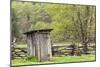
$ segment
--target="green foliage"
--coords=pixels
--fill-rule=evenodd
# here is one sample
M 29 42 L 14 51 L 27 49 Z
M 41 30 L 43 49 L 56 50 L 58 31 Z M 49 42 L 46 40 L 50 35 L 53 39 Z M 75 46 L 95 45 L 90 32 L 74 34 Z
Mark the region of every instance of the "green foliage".
M 19 31 L 18 28 L 19 30 L 18 25 L 16 22 L 18 21 L 17 16 L 14 10 L 15 9 L 12 9 L 12 13 L 11 20 L 12 21 L 11 24 L 11 29 L 12 39 L 12 41 L 14 37 L 19 38 Z
M 46 12 L 44 9 L 44 7 L 43 9 L 41 4 L 40 4 L 28 2 L 19 2 L 13 1 L 12 4 L 12 20 L 11 24 L 12 28 L 12 33 L 15 34 L 11 36 L 15 37 L 18 36 L 17 40 L 20 42 L 21 41 L 23 41 L 24 43 L 25 39 L 24 41 L 25 37 L 23 34 L 25 32 L 29 30 L 38 29 L 40 29 L 42 26 L 42 28 L 46 28 L 48 27 L 44 24 L 46 23 L 48 25 L 51 21 L 50 17 Z
M 35 25 L 35 28 L 38 29 L 49 29 L 50 27 L 50 23 L 41 22 L 37 22 Z
M 37 60 L 38 62 L 37 57 L 33 56 L 29 56 L 26 58 L 26 62 L 27 61 L 37 62 Z
M 87 39 L 93 39 L 91 40 L 95 39 L 95 7 L 93 6 L 89 6 L 73 5 L 57 4 L 38 3 L 26 2 L 19 2 L 13 1 L 12 4 L 12 20 L 11 25 L 13 29 L 12 30 L 13 36 L 18 38 L 20 42 L 21 41 L 26 41 L 22 39 L 26 39 L 25 38 L 22 33 L 27 31 L 29 30 L 40 29 L 44 29 L 51 28 L 54 30 L 51 33 L 51 37 L 54 43 L 55 42 L 60 42 L 64 41 L 64 42 L 68 41 L 73 42 L 71 41 L 78 42 L 82 42 L 84 40 L 85 42 Z M 85 41 L 84 39 L 86 38 L 87 38 Z M 81 13 L 80 14 L 80 15 L 77 14 Z M 82 25 L 79 24 L 82 23 Z M 80 21 L 81 19 L 81 23 Z M 82 35 L 83 32 L 83 36 Z M 82 38 L 83 37 L 83 39 Z

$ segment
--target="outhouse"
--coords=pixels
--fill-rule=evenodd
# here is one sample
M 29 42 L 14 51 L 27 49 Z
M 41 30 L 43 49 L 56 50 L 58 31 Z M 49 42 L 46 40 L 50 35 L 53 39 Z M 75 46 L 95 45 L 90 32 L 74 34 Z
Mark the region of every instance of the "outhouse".
M 50 36 L 50 32 L 53 30 L 51 29 L 39 29 L 41 30 L 37 30 L 29 31 L 24 33 L 27 37 L 27 45 L 28 49 L 27 47 L 28 51 L 28 55 L 32 56 L 36 56 L 38 59 L 38 61 L 46 61 L 51 59 L 52 57 L 51 43 Z

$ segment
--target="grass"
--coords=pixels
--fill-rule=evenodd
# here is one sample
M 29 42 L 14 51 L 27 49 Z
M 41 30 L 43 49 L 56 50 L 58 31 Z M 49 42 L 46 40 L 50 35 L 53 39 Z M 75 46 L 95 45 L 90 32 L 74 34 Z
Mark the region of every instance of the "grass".
M 61 42 L 59 43 L 53 43 L 54 46 L 59 46 L 70 45 L 72 43 L 68 42 Z M 18 48 L 27 48 L 27 44 L 19 43 L 17 43 L 16 46 Z
M 16 44 L 16 47 L 19 48 L 27 48 L 27 44 Z
M 34 64 L 32 65 L 41 64 L 49 64 L 53 63 L 51 64 L 56 63 L 65 63 L 74 62 L 78 62 L 91 61 L 95 61 L 95 55 L 83 55 L 81 56 L 67 56 L 57 57 L 53 57 L 50 61 L 40 62 L 39 62 L 35 59 L 34 58 L 30 60 L 28 60 L 25 58 L 17 58 L 13 60 L 12 61 L 12 66 L 21 65 L 27 65 Z M 17 44 L 17 47 L 20 48 L 25 48 L 28 46 L 25 44 Z M 54 44 L 57 45 L 70 45 L 67 43 L 62 43 L 64 44 L 56 43 Z M 28 59 L 29 59 L 29 58 L 28 57 Z
M 95 61 L 95 55 L 84 55 L 80 56 L 67 56 L 57 57 L 53 57 L 50 61 L 40 62 L 32 60 L 27 60 L 24 58 L 25 59 L 20 58 L 22 59 L 16 59 L 12 60 L 12 66 L 19 65 L 25 65 L 34 64 L 32 65 L 37 64 L 45 64 L 58 63 L 65 63 L 72 62 L 76 62 L 89 61 Z

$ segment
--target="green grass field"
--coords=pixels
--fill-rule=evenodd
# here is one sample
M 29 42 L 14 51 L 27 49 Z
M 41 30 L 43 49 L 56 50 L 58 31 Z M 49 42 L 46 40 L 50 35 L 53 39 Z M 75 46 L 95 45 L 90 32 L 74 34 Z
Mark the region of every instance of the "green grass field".
M 51 63 L 49 64 L 54 63 L 65 63 L 72 62 L 76 62 L 89 61 L 95 61 L 95 55 L 83 55 L 81 56 L 67 56 L 57 57 L 53 57 L 50 61 L 40 62 L 32 60 L 28 60 L 24 59 L 20 58 L 22 59 L 18 58 L 20 59 L 16 59 L 12 60 L 12 66 L 21 65 L 25 65 L 34 64 L 32 65 L 37 64 L 47 64 Z
M 51 57 L 53 58 L 49 61 L 41 62 L 36 61 L 36 58 L 34 62 L 34 59 L 28 60 L 25 59 L 27 58 L 17 58 L 13 60 L 12 61 L 12 66 L 21 65 L 27 65 L 34 64 L 32 65 L 39 64 L 49 64 L 53 63 L 51 64 L 56 63 L 63 63 L 76 62 L 90 61 L 95 61 L 95 55 L 83 55 L 79 56 L 69 56 L 55 57 Z M 19 48 L 26 48 L 28 46 L 25 44 L 20 44 L 16 46 Z M 67 44 L 65 43 L 64 43 L 62 44 Z M 56 45 L 61 45 L 59 44 L 58 44 Z

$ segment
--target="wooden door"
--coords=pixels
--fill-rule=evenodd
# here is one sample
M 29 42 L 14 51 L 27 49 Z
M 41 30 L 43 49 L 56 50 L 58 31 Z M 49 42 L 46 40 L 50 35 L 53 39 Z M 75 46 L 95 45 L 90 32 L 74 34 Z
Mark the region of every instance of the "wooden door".
M 40 61 L 44 61 L 49 60 L 48 47 L 48 34 L 47 33 L 44 33 L 40 34 Z

